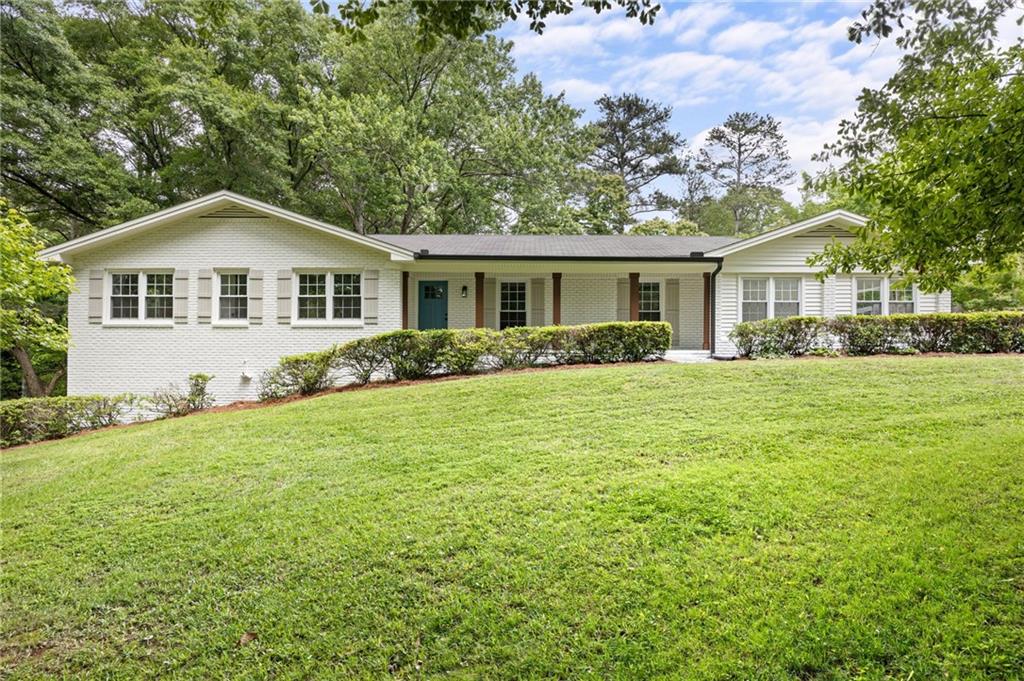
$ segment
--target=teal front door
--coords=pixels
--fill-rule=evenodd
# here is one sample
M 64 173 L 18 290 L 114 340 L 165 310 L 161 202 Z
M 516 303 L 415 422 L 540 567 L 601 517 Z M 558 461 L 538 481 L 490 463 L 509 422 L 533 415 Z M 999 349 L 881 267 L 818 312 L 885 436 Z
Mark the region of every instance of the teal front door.
M 448 327 L 448 281 L 419 281 L 418 315 L 418 326 L 419 330 L 438 329 L 444 329 Z

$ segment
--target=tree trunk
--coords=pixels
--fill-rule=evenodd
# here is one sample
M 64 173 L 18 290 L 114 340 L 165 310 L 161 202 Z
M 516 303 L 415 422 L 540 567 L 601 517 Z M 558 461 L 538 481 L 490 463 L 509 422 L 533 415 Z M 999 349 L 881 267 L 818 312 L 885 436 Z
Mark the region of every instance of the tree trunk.
M 22 371 L 25 387 L 29 397 L 41 397 L 45 395 L 44 387 L 33 367 L 31 360 L 27 352 L 23 348 L 15 346 L 11 348 L 11 352 L 18 362 Z

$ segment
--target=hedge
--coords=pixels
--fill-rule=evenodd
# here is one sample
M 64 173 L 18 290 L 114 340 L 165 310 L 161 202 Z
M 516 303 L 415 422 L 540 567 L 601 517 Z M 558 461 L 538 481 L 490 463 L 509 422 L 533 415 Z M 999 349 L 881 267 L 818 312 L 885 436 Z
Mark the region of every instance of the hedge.
M 882 316 L 872 315 L 843 316 L 833 319 L 813 317 L 796 317 L 739 323 L 729 335 L 741 355 L 750 357 L 797 356 L 810 353 L 821 354 L 821 349 L 835 349 L 850 355 L 899 354 L 927 352 L 970 353 L 1024 352 L 1024 312 L 975 312 L 968 313 L 906 314 Z
M 50 439 L 57 439 L 89 429 L 113 425 L 121 422 L 129 410 L 138 403 L 138 397 L 128 394 L 113 396 L 67 396 L 17 399 L 0 401 L 0 447 L 7 447 Z
M 274 399 L 296 394 L 313 394 L 332 385 L 342 372 L 356 383 L 365 384 L 376 378 L 387 380 L 410 380 L 446 375 L 460 375 L 495 369 L 505 369 L 564 364 L 639 361 L 663 356 L 671 341 L 671 325 L 661 322 L 615 322 L 580 326 L 514 327 L 500 332 L 484 329 L 415 331 L 400 330 L 360 339 L 317 352 L 285 357 L 261 376 L 259 395 L 261 400 Z

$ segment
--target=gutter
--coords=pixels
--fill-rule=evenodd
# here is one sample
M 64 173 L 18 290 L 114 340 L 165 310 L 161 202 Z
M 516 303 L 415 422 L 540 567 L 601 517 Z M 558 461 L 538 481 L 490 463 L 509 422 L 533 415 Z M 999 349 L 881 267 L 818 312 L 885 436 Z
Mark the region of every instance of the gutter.
M 427 252 L 419 251 L 414 253 L 414 258 L 418 260 L 443 260 L 522 261 L 577 261 L 608 262 L 677 262 L 718 263 L 721 270 L 722 258 L 706 256 L 562 256 L 540 255 L 531 256 L 505 255 L 477 255 L 431 254 Z
M 716 321 L 717 315 L 717 276 L 723 267 L 724 259 L 723 257 L 714 258 L 717 262 L 716 268 L 712 272 L 710 278 L 710 295 L 711 299 L 710 314 L 710 352 L 712 359 L 715 359 L 717 331 Z

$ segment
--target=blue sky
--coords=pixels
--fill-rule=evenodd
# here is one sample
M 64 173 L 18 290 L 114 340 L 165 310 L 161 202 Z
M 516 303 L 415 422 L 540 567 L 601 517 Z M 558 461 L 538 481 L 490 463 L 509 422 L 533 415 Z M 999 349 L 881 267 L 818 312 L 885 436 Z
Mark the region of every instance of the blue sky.
M 605 93 L 636 92 L 674 108 L 672 127 L 694 145 L 699 145 L 707 131 L 736 110 L 770 113 L 781 121 L 796 171 L 818 168 L 809 158 L 833 138 L 838 122 L 856 111 L 856 97 L 862 88 L 882 85 L 897 68 L 899 54 L 891 42 L 856 45 L 847 39 L 847 29 L 867 3 L 855 2 L 692 3 L 664 2 L 652 27 L 625 18 L 621 10 L 596 14 L 584 7 L 567 16 L 551 18 L 543 35 L 533 34 L 524 20 L 505 25 L 498 34 L 516 43 L 513 52 L 521 72 L 537 72 L 549 93 L 563 92 L 570 103 L 585 110 L 586 119 L 593 119 L 593 101 Z M 785 191 L 790 200 L 798 199 L 796 182 Z

